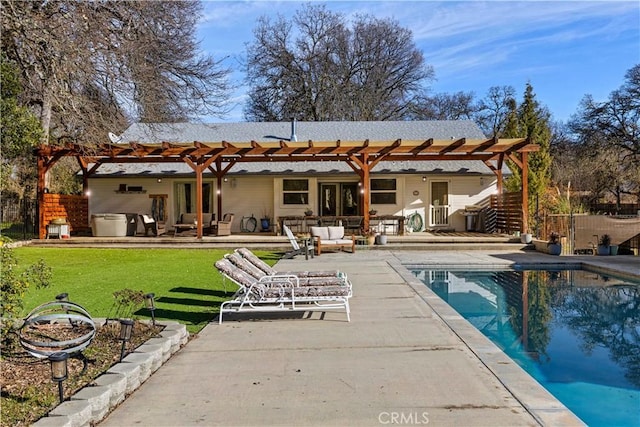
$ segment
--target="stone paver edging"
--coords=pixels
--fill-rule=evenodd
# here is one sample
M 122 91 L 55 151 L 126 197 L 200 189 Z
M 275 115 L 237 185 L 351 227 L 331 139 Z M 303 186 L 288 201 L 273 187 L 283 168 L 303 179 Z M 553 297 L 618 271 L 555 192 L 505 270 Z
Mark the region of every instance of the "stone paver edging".
M 32 426 L 45 427 L 80 427 L 89 426 L 100 421 L 114 408 L 125 400 L 126 396 L 132 393 L 175 353 L 188 342 L 189 335 L 185 326 L 177 322 L 157 322 L 164 327 L 159 337 L 150 339 L 125 357 L 122 362 L 116 364 L 95 380 L 93 384 L 82 389 L 68 400 L 59 405 L 46 416 L 35 422 Z

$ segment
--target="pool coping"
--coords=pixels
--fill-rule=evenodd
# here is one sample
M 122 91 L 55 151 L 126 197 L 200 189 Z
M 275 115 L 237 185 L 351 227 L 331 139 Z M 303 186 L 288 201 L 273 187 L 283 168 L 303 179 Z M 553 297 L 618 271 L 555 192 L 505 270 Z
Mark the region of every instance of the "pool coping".
M 586 426 L 586 424 L 489 339 L 458 313 L 421 281 L 410 272 L 407 266 L 414 265 L 426 268 L 444 269 L 465 267 L 474 269 L 478 268 L 487 270 L 494 268 L 506 269 L 514 267 L 500 263 L 493 265 L 471 265 L 453 264 L 447 265 L 428 263 L 403 263 L 397 258 L 388 259 L 389 265 L 396 271 L 413 290 L 433 311 L 460 339 L 467 347 L 489 370 L 504 386 L 523 407 L 542 425 L 565 426 Z M 584 268 L 584 264 L 579 261 L 558 263 L 565 267 L 569 265 L 576 267 Z M 619 275 L 616 270 L 604 269 L 609 274 Z M 554 264 L 543 264 L 547 267 Z

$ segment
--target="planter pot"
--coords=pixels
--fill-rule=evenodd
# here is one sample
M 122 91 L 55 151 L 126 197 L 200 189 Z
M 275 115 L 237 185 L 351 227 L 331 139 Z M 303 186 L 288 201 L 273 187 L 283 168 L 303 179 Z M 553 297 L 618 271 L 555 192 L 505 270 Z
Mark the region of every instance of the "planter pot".
M 529 244 L 532 243 L 532 234 L 528 233 L 522 233 L 520 236 L 521 243 L 525 244 Z
M 376 236 L 367 236 L 367 241 L 368 245 L 373 245 L 375 244 Z
M 610 246 L 606 246 L 598 245 L 597 248 L 597 254 L 600 255 L 610 255 Z
M 548 247 L 548 251 L 550 255 L 560 255 L 562 252 L 562 245 L 560 244 L 549 244 Z
M 262 218 L 261 221 L 261 226 L 263 231 L 268 231 L 270 228 L 270 219 L 266 218 Z
M 375 243 L 378 245 L 386 245 L 387 243 L 387 235 L 379 235 L 375 237 Z
M 609 247 L 610 251 L 610 255 L 612 255 L 613 256 L 618 254 L 619 245 L 612 245 Z

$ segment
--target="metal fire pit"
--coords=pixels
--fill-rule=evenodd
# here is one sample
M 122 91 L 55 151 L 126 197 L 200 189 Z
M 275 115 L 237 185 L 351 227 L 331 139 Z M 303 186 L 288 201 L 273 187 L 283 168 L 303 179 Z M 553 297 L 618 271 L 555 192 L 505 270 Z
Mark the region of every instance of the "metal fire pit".
M 58 352 L 64 352 L 72 356 L 78 356 L 92 341 L 96 333 L 96 325 L 87 311 L 79 305 L 68 301 L 47 302 L 37 307 L 29 313 L 20 329 L 19 336 L 20 343 L 27 352 L 38 358 L 47 358 L 52 354 Z

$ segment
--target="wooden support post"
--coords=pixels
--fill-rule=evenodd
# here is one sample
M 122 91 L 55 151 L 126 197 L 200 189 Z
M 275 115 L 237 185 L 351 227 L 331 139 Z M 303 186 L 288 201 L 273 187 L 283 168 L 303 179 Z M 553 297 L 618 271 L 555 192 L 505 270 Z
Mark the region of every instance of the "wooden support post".
M 528 194 L 528 152 L 521 152 L 522 160 L 521 178 L 522 196 L 522 232 L 529 233 L 529 225 L 528 221 L 529 217 Z
M 195 171 L 196 175 L 196 217 L 197 219 L 196 236 L 197 239 L 202 239 L 203 235 L 203 204 L 202 185 L 203 181 L 202 176 L 203 171 L 202 165 L 198 164 Z

